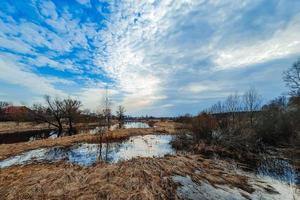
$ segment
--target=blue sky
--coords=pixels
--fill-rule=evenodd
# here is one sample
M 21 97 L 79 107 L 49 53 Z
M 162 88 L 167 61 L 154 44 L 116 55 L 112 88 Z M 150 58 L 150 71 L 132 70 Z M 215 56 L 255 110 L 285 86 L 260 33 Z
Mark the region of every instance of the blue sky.
M 110 95 L 113 101 L 113 106 L 124 105 L 129 114 L 138 115 L 173 116 L 186 113 L 196 113 L 219 100 L 223 100 L 229 93 L 242 92 L 252 87 L 256 88 L 266 101 L 287 92 L 281 77 L 283 70 L 287 69 L 300 55 L 300 0 L 243 0 L 239 1 L 229 0 L 149 0 L 145 1 L 125 0 L 120 1 L 90 0 L 27 0 L 22 1 L 4 0 L 0 2 L 0 100 L 30 105 L 36 102 L 42 102 L 45 94 L 62 97 L 69 96 L 80 99 L 86 108 L 94 110 L 101 108 L 105 87 L 108 86 Z

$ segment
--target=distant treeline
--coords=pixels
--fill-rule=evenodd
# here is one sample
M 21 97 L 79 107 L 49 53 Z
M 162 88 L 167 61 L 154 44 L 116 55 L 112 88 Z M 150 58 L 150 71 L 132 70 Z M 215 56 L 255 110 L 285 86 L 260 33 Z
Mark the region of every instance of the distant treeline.
M 175 121 L 182 122 L 194 133 L 195 141 L 204 140 L 208 142 L 218 142 L 233 147 L 239 146 L 239 148 L 255 148 L 261 143 L 274 145 L 283 144 L 290 144 L 299 140 L 300 134 L 300 59 L 287 70 L 283 72 L 283 79 L 289 89 L 289 96 L 280 96 L 270 101 L 266 104 L 262 106 L 262 98 L 254 88 L 252 88 L 240 95 L 236 93 L 229 95 L 224 101 L 220 101 L 216 103 L 209 108 L 204 110 L 196 116 L 192 116 L 188 114 L 176 118 Z

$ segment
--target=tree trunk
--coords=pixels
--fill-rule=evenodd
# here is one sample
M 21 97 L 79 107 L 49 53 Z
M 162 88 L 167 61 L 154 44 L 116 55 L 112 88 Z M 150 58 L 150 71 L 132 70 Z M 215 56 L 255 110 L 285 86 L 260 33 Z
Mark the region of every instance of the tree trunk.
M 63 131 L 62 124 L 60 122 L 58 128 L 58 132 L 57 136 L 60 137 L 61 136 Z
M 70 136 L 73 134 L 73 129 L 72 120 L 73 119 L 69 118 L 69 131 L 68 132 Z
M 251 128 L 253 128 L 253 112 L 251 112 L 250 115 L 250 120 Z

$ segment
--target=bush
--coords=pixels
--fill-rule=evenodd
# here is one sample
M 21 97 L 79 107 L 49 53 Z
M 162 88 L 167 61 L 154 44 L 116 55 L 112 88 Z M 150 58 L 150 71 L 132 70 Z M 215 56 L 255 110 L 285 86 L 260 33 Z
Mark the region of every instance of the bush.
M 149 127 L 154 127 L 154 126 L 156 122 L 157 121 L 151 120 L 149 121 L 148 122 Z
M 258 123 L 256 127 L 257 135 L 258 138 L 262 140 L 262 142 L 272 145 L 276 145 L 280 143 L 289 142 L 290 139 L 293 134 L 293 130 L 292 121 L 288 112 L 282 107 L 274 104 L 272 104 L 268 106 L 264 108 L 264 109 L 261 113 Z
M 193 148 L 194 141 L 192 135 L 188 132 L 185 130 L 178 130 L 177 134 L 175 136 L 172 140 L 171 143 L 172 147 L 179 151 L 184 150 L 191 150 L 189 149 Z
M 194 134 L 196 141 L 198 141 L 202 139 L 207 140 L 209 143 L 213 138 L 213 131 L 218 129 L 218 123 L 216 119 L 212 116 L 206 113 L 203 113 L 192 119 L 191 124 L 191 130 Z

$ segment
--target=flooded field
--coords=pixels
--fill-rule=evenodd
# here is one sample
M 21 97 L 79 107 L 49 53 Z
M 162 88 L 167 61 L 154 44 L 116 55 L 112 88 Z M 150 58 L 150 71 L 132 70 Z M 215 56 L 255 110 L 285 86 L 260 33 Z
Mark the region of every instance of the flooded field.
M 159 157 L 163 156 L 167 154 L 173 154 L 174 151 L 170 144 L 173 136 L 169 135 L 148 135 L 144 136 L 135 136 L 131 137 L 127 140 L 117 143 L 91 144 L 84 143 L 71 146 L 67 148 L 63 147 L 59 147 L 43 148 L 29 151 L 9 158 L 4 160 L 0 161 L 0 168 L 8 167 L 14 165 L 21 165 L 30 163 L 35 162 L 40 162 L 44 161 L 49 162 L 53 162 L 61 160 L 72 163 L 87 166 L 91 165 L 99 161 L 105 161 L 113 163 L 123 160 L 126 160 L 137 157 Z
M 0 144 L 9 144 L 21 142 L 26 142 L 36 140 L 43 139 L 55 136 L 56 135 L 54 131 L 50 129 L 46 130 L 38 130 L 21 132 L 13 133 L 14 134 L 8 133 L 4 133 L 0 134 Z
M 150 128 L 150 127 L 147 123 L 139 122 L 128 122 L 126 123 L 125 123 L 123 127 L 128 129 L 129 128 Z
M 147 123 L 141 122 L 126 122 L 120 126 L 120 124 L 115 124 L 109 127 L 110 131 L 111 131 L 122 128 L 126 129 L 135 128 L 150 128 L 150 127 Z M 102 126 L 98 126 L 94 128 L 87 131 L 82 131 L 81 133 L 87 132 L 91 134 L 96 134 L 107 129 L 108 128 L 103 126 L 101 127 Z
M 299 199 L 299 174 L 290 160 L 280 157 L 266 154 L 262 154 L 256 168 L 245 171 L 239 167 L 233 160 L 224 163 L 218 156 L 210 159 L 213 164 L 219 166 L 223 171 L 218 178 L 232 174 L 235 176 L 242 176 L 247 177 L 247 181 L 252 189 L 246 190 L 236 187 L 232 187 L 229 182 L 224 184 L 213 184 L 200 177 L 210 176 L 208 174 L 204 174 L 205 168 L 198 168 L 192 174 L 186 175 L 176 173 L 171 176 L 172 180 L 178 184 L 176 192 L 183 199 L 212 199 L 234 200 L 245 199 Z M 25 165 L 33 163 L 51 163 L 59 161 L 87 167 L 91 166 L 100 161 L 104 161 L 112 164 L 138 157 L 163 157 L 166 155 L 174 155 L 179 154 L 172 147 L 170 143 L 174 137 L 173 135 L 145 135 L 143 136 L 132 136 L 125 140 L 118 142 L 95 144 L 82 143 L 73 145 L 68 147 L 62 147 L 58 146 L 54 147 L 36 149 L 19 154 L 0 161 L 0 168 L 3 169 L 17 165 Z
M 0 144 L 9 144 L 22 142 L 26 142 L 43 139 L 52 138 L 57 138 L 57 134 L 55 130 L 48 129 L 46 130 L 39 130 L 20 132 L 14 133 L 0 134 Z M 129 128 L 150 128 L 148 124 L 147 123 L 139 122 L 125 122 L 122 128 L 128 129 Z M 102 126 L 96 126 L 98 127 L 85 128 L 79 129 L 78 133 L 86 133 L 95 134 L 102 130 L 106 130 L 106 127 Z M 119 124 L 115 124 L 110 127 L 110 130 L 114 130 L 119 128 Z

